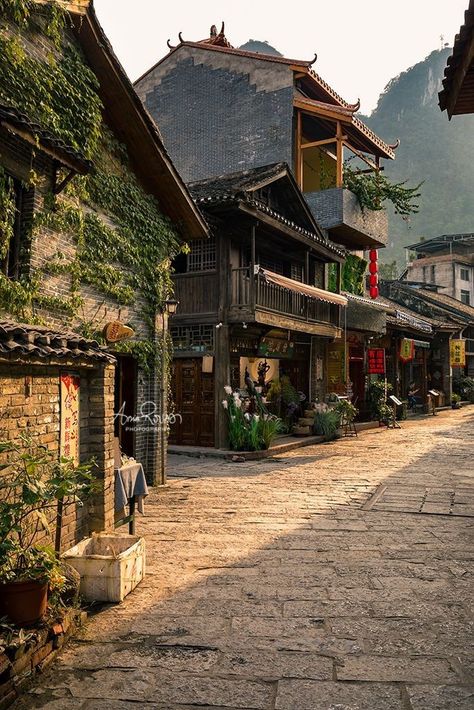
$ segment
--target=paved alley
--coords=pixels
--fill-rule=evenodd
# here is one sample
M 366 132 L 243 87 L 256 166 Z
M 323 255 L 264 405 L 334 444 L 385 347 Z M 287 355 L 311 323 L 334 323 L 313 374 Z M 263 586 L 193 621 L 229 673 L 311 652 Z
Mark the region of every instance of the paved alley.
M 467 710 L 474 708 L 472 537 L 474 518 L 474 410 L 473 406 L 404 424 L 400 430 L 366 432 L 353 439 L 306 448 L 258 462 L 238 463 L 175 456 L 169 461 L 170 484 L 163 490 L 154 490 L 147 500 L 146 517 L 138 519 L 137 530 L 147 537 L 147 579 L 119 606 L 111 606 L 90 620 L 80 638 L 69 645 L 52 668 L 40 678 L 32 690 L 14 705 L 15 710 L 42 708 L 50 710 L 134 710 L 138 707 L 279 710 Z

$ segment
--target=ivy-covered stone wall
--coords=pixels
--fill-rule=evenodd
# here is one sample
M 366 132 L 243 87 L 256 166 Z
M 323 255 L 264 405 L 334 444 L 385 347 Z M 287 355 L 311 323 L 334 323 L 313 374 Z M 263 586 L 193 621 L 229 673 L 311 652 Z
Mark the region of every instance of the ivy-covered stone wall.
M 26 0 L 0 0 L 0 104 L 15 108 L 93 163 L 89 175 L 74 177 L 60 195 L 53 195 L 54 162 L 36 146 L 0 129 L 0 262 L 6 253 L 13 234 L 15 208 L 12 178 L 20 180 L 32 203 L 32 215 L 22 235 L 21 270 L 17 280 L 0 273 L 0 311 L 22 321 L 45 322 L 74 329 L 87 337 L 101 340 L 104 324 L 117 319 L 133 327 L 137 336 L 118 345 L 116 349 L 134 355 L 139 361 L 138 395 L 146 401 L 156 392 L 155 381 L 161 379 L 161 367 L 168 368 L 169 344 L 155 337 L 155 319 L 163 301 L 171 294 L 170 261 L 182 246 L 174 226 L 161 212 L 157 200 L 145 192 L 132 168 L 127 150 L 115 137 L 113 126 L 107 124 L 96 77 L 88 65 L 70 26 L 70 20 L 55 4 L 39 6 Z M 145 463 L 150 475 L 159 457 L 159 437 L 137 433 L 135 455 Z M 56 177 L 57 185 L 69 172 L 61 169 Z

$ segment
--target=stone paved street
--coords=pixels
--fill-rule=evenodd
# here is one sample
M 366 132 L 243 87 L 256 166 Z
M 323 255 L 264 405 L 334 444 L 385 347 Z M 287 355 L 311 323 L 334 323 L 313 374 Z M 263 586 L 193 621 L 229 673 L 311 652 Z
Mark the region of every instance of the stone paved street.
M 139 588 L 120 606 L 111 606 L 90 620 L 81 639 L 71 644 L 30 693 L 14 706 L 16 710 L 37 707 L 52 710 L 126 710 L 137 707 L 280 710 L 471 710 L 474 706 L 472 535 L 474 520 L 474 406 L 407 423 L 399 430 L 365 432 L 357 438 L 301 449 L 267 461 L 240 463 L 174 456 L 168 468 L 174 476 L 165 490 L 153 492 L 137 529 L 147 537 L 149 574 Z

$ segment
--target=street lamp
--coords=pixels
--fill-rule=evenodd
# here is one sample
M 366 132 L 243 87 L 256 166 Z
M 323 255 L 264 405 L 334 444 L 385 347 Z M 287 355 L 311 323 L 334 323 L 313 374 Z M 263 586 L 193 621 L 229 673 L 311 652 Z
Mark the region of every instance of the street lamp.
M 164 417 L 165 407 L 166 385 L 165 360 L 166 326 L 167 318 L 176 314 L 179 303 L 176 299 L 170 298 L 164 301 L 161 308 L 162 320 L 162 352 L 161 375 L 161 419 L 160 423 L 161 439 L 161 467 L 159 485 L 166 485 L 165 444 L 165 432 Z

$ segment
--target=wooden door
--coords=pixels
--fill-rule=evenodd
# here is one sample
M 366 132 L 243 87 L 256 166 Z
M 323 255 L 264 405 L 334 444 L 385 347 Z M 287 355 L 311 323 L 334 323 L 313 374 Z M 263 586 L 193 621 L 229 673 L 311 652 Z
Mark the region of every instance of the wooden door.
M 176 422 L 170 425 L 170 433 L 169 440 L 171 444 L 197 446 L 214 446 L 214 374 L 202 372 L 202 358 L 190 358 L 188 359 L 175 359 L 173 363 L 171 384 L 174 402 L 174 410 L 176 417 Z
M 135 455 L 135 428 L 133 424 L 127 424 L 126 417 L 132 417 L 136 415 L 137 395 L 137 361 L 131 356 L 116 355 L 117 359 L 117 363 L 115 371 L 115 412 L 117 415 L 114 420 L 114 436 L 118 437 L 122 453 L 131 457 Z

